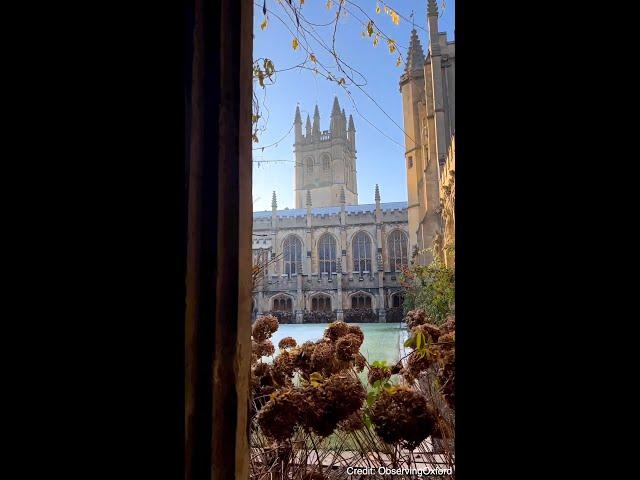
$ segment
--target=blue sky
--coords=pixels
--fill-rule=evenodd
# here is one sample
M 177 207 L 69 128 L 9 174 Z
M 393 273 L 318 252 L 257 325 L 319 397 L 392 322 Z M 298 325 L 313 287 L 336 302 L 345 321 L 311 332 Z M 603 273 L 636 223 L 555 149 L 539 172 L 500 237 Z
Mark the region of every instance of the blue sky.
M 336 94 L 347 116 L 353 114 L 356 132 L 357 166 L 359 203 L 373 203 L 375 183 L 379 184 L 383 202 L 406 201 L 406 175 L 404 163 L 404 140 L 402 131 L 394 122 L 403 128 L 401 96 L 399 90 L 399 80 L 405 66 L 396 67 L 397 53 L 392 56 L 383 40 L 374 48 L 372 38 L 360 36 L 365 27 L 355 17 L 366 18 L 355 5 L 359 5 L 380 27 L 386 35 L 395 40 L 399 51 L 405 59 L 412 26 L 409 16 L 413 10 L 418 35 L 425 51 L 428 43 L 426 28 L 426 0 L 391 0 L 379 3 L 382 9 L 380 14 L 375 14 L 376 0 L 351 0 L 344 5 L 352 13 L 340 19 L 336 39 L 336 49 L 341 58 L 365 77 L 367 84 L 361 88 L 379 104 L 381 110 L 356 86 L 348 87 L 360 113 L 356 112 L 351 101 L 343 88 L 307 70 L 294 69 L 276 74 L 275 84 L 262 89 L 256 83 L 256 93 L 266 108 L 261 114 L 268 117 L 265 131 L 259 133 L 260 143 L 253 143 L 253 161 L 286 160 L 278 163 L 253 163 L 253 211 L 270 210 L 272 190 L 276 191 L 279 209 L 287 207 L 294 208 L 293 184 L 294 164 L 293 150 L 294 136 L 292 126 L 296 107 L 299 103 L 304 124 L 307 112 L 312 118 L 314 106 L 318 104 L 321 120 L 321 129 L 328 129 L 333 98 Z M 308 55 L 301 47 L 294 51 L 291 44 L 294 35 L 273 15 L 269 15 L 269 24 L 265 30 L 261 30 L 263 0 L 255 0 L 254 29 L 254 58 L 270 58 L 277 70 L 291 67 L 302 62 Z M 311 22 L 318 24 L 328 23 L 334 18 L 338 1 L 334 0 L 332 10 L 326 8 L 327 0 L 306 0 L 302 8 L 303 15 Z M 455 0 L 447 0 L 444 11 L 439 0 L 440 17 L 438 30 L 447 32 L 449 40 L 454 40 Z M 323 65 L 334 67 L 335 63 L 327 51 L 311 39 L 310 48 Z M 333 32 L 332 25 L 328 27 L 316 26 L 314 32 L 330 45 Z M 383 12 L 385 4 L 397 11 L 402 17 L 398 26 Z M 286 20 L 282 7 L 274 0 L 266 0 L 268 8 Z

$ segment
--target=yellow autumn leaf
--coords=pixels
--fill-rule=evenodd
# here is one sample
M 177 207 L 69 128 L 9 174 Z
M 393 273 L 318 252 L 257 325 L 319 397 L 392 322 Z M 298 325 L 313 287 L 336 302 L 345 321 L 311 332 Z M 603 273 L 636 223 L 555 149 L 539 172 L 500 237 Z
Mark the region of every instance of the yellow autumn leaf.
M 397 25 L 399 24 L 400 18 L 398 14 L 393 10 L 392 9 L 390 14 L 393 23 Z
M 314 62 L 312 63 L 317 63 L 317 59 L 315 55 L 314 54 L 310 54 L 310 61 Z
M 327 4 L 326 5 L 327 9 L 331 9 L 332 7 L 332 0 L 327 0 Z
M 396 50 L 396 48 L 395 41 L 390 39 L 389 38 L 388 43 L 389 52 L 393 54 Z
M 369 21 L 367 25 L 367 33 L 370 38 L 373 34 L 374 30 L 373 26 L 373 22 L 371 21 Z
M 375 10 L 376 14 L 379 14 L 381 11 L 381 9 L 379 5 L 376 5 L 376 9 Z
M 297 38 L 294 38 L 292 41 L 292 47 L 295 51 L 296 50 L 298 49 L 299 43 Z
M 266 16 L 265 17 L 263 21 L 260 26 L 261 30 L 265 30 L 267 28 L 268 24 L 268 20 Z
M 378 31 L 375 36 L 373 41 L 373 45 L 376 46 L 379 42 L 380 34 Z
M 402 61 L 400 55 L 397 59 L 396 64 L 397 68 L 398 67 L 401 65 Z

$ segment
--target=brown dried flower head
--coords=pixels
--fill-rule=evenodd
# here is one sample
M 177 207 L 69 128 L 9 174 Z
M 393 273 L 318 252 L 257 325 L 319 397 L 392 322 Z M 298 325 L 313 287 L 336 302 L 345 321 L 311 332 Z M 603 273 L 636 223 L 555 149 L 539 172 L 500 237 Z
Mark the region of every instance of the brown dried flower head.
M 426 312 L 422 309 L 416 309 L 408 312 L 404 320 L 407 325 L 409 329 L 414 329 L 413 328 L 426 322 Z
M 437 342 L 442 332 L 438 326 L 428 323 L 424 323 L 413 328 L 412 332 L 414 335 L 419 332 L 423 333 L 425 339 L 429 339 L 433 342 Z
M 332 343 L 324 341 L 317 342 L 311 358 L 311 367 L 313 371 L 320 372 L 329 372 L 332 370 L 332 366 L 334 355 L 334 349 Z
M 390 445 L 399 443 L 402 447 L 413 450 L 425 440 L 433 432 L 436 422 L 434 410 L 420 393 L 406 387 L 396 387 L 392 389 L 383 391 L 371 408 L 371 418 L 374 424 L 376 432 L 381 439 Z
M 359 337 L 361 341 L 361 343 L 364 342 L 364 334 L 361 328 L 357 325 L 348 325 L 348 332 L 349 334 L 353 334 Z
M 282 339 L 281 339 L 278 345 L 280 349 L 293 348 L 297 347 L 297 343 L 295 339 L 291 337 L 286 337 Z
M 324 337 L 329 339 L 334 342 L 338 340 L 341 337 L 345 336 L 349 331 L 349 325 L 341 321 L 337 321 L 330 324 L 325 331 Z
M 330 435 L 335 429 L 338 423 L 360 409 L 364 401 L 366 393 L 360 381 L 347 374 L 337 374 L 331 376 L 318 386 L 309 386 L 304 389 L 304 394 L 306 401 L 302 424 L 307 431 L 311 430 L 323 437 Z
M 263 341 L 251 346 L 256 349 L 251 353 L 253 353 L 260 358 L 260 357 L 273 355 L 275 352 L 275 348 L 273 344 L 270 340 L 265 340 Z
M 300 416 L 300 392 L 292 388 L 280 392 L 271 398 L 258 414 L 257 419 L 258 424 L 266 436 L 277 441 L 284 441 L 292 436 Z
M 349 433 L 362 429 L 364 426 L 363 417 L 363 413 L 360 409 L 349 416 L 345 419 L 338 423 L 338 429 L 344 432 Z
M 358 372 L 362 372 L 364 369 L 366 365 L 366 361 L 365 357 L 361 354 L 360 353 L 356 355 L 355 360 L 355 367 Z
M 391 369 L 388 367 L 370 367 L 368 374 L 368 380 L 369 384 L 373 386 L 378 380 L 383 382 L 387 380 L 391 377 Z
M 264 341 L 270 338 L 274 332 L 278 330 L 279 323 L 276 317 L 272 315 L 260 316 L 255 322 L 252 328 L 252 335 L 254 340 L 259 343 Z
M 360 337 L 354 334 L 348 334 L 344 336 L 339 338 L 335 345 L 335 354 L 337 358 L 343 361 L 353 361 L 355 357 L 359 352 L 360 346 L 362 345 L 362 341 Z

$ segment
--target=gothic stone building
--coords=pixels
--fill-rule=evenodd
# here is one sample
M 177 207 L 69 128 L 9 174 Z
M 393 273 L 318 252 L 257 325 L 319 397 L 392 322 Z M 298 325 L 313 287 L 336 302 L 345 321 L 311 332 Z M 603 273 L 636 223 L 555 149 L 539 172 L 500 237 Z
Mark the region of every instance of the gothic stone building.
M 447 42 L 447 33 L 438 32 L 438 13 L 436 0 L 429 0 L 427 14 L 429 30 L 429 47 L 426 58 L 415 29 L 412 31 L 406 67 L 400 81 L 400 89 L 402 96 L 405 134 L 408 196 L 408 224 L 411 247 L 416 246 L 419 262 L 430 262 L 431 254 L 425 250 L 433 246 L 438 254 L 443 256 L 448 265 L 454 261 L 447 247 L 454 245 L 455 239 L 455 42 Z
M 315 107 L 313 127 L 307 115 L 305 135 L 298 107 L 295 116 L 295 209 L 278 210 L 275 192 L 272 201 L 272 210 L 253 213 L 253 245 L 254 265 L 264 265 L 262 274 L 256 283 L 253 301 L 253 316 L 273 311 L 283 322 L 310 323 L 338 320 L 357 322 L 400 321 L 402 301 L 401 270 L 409 261 L 409 245 L 406 202 L 381 203 L 379 189 L 376 184 L 375 204 L 358 205 L 356 165 L 355 128 L 351 114 L 348 120 L 335 97 L 329 130 L 321 131 L 319 109 Z

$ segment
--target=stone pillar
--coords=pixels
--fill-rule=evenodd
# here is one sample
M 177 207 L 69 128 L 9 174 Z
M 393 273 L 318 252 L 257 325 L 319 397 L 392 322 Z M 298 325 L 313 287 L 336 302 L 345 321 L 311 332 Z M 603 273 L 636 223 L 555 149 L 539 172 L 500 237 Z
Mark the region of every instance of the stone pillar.
M 299 262 L 297 270 L 299 272 L 296 277 L 297 293 L 296 297 L 298 302 L 296 302 L 298 307 L 296 311 L 296 323 L 302 323 L 303 317 L 304 302 L 304 298 L 302 290 L 302 285 L 303 277 L 301 273 L 302 263 L 303 262 Z
M 343 308 L 342 280 L 342 257 L 338 254 L 336 261 L 336 267 L 337 273 L 336 277 L 337 287 L 337 295 L 336 316 L 338 321 L 343 321 L 344 317 Z

